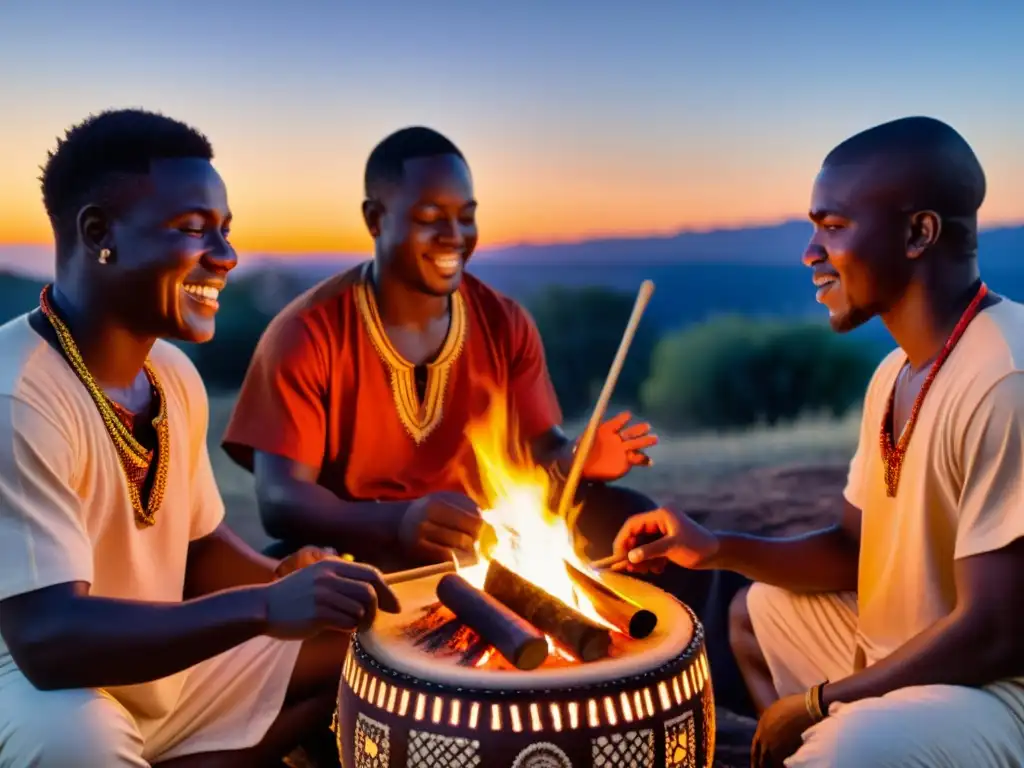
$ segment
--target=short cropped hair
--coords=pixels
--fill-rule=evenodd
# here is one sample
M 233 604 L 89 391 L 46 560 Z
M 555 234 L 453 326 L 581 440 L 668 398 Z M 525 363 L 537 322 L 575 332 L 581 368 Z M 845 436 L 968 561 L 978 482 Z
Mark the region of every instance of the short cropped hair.
M 208 139 L 195 128 L 158 113 L 137 109 L 105 110 L 89 117 L 66 130 L 63 138 L 58 137 L 55 149 L 50 151 L 40 178 L 45 208 L 54 230 L 58 253 L 65 251 L 75 241 L 78 210 L 92 199 L 103 200 L 109 196 L 111 186 L 126 174 L 147 174 L 153 161 L 163 159 L 213 159 L 213 149 Z
M 435 130 L 420 126 L 413 126 L 396 131 L 385 138 L 372 150 L 367 161 L 364 179 L 365 197 L 372 199 L 377 198 L 385 186 L 402 182 L 405 162 L 415 159 L 450 154 L 457 156 L 465 161 L 463 154 L 453 142 Z

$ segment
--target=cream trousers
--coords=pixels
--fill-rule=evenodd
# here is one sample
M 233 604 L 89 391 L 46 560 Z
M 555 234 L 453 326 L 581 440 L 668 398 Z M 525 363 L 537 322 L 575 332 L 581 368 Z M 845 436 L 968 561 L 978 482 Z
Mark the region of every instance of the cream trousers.
M 111 695 L 96 689 L 41 691 L 34 687 L 8 657 L 0 672 L 0 768 L 145 768 L 151 761 L 190 754 L 243 749 L 258 744 L 281 710 L 301 643 L 259 637 L 190 668 L 177 706 L 163 718 L 137 719 Z
M 803 746 L 785 764 L 791 768 L 1018 768 L 1024 765 L 1024 725 L 1009 704 L 989 690 L 946 685 L 932 685 L 902 689 L 881 697 L 831 706 L 829 717 L 805 732 Z M 802 595 L 757 583 L 748 591 L 747 606 L 754 631 L 780 696 L 802 693 L 817 682 L 842 679 L 854 671 L 857 619 L 856 597 L 853 593 Z M 1010 694 L 1024 697 L 1022 691 Z

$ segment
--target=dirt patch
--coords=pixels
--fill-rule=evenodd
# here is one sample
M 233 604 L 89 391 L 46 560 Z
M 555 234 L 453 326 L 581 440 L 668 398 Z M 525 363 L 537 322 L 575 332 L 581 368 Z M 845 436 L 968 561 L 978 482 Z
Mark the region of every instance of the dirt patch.
M 811 466 L 792 466 L 750 470 L 725 478 L 706 489 L 689 492 L 682 490 L 663 498 L 663 502 L 686 511 L 698 521 L 716 530 L 726 530 L 770 536 L 790 536 L 832 524 L 838 521 L 841 510 L 841 496 L 847 473 L 847 464 L 843 462 Z

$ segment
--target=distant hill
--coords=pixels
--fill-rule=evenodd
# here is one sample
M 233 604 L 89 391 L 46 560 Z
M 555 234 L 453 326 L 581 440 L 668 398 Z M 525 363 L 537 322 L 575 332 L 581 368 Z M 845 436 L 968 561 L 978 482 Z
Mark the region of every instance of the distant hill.
M 791 221 L 772 226 L 684 233 L 666 237 L 609 239 L 570 244 L 513 246 L 483 251 L 473 258 L 468 270 L 500 290 L 522 301 L 548 286 L 602 285 L 632 291 L 645 279 L 653 279 L 657 288 L 646 317 L 663 329 L 680 327 L 721 314 L 823 318 L 822 309 L 815 301 L 808 270 L 800 260 L 811 234 L 811 226 L 805 221 Z M 1024 251 L 1024 226 L 987 229 L 980 234 L 980 251 L 984 273 L 993 289 L 1024 301 L 1024 269 L 1019 262 Z M 263 258 L 249 266 L 250 276 L 258 270 L 268 293 L 283 280 L 288 280 L 293 291 L 296 282 L 311 285 L 366 256 L 349 256 L 342 258 Z M 888 346 L 892 342 L 879 322 L 856 333 Z
M 711 264 L 797 266 L 811 233 L 810 223 L 800 220 L 765 226 L 700 231 L 688 230 L 672 235 L 657 237 L 613 238 L 561 244 L 525 244 L 482 249 L 474 259 L 474 264 L 501 264 L 559 266 L 582 264 L 639 264 L 650 265 Z M 326 275 L 338 270 L 346 264 L 365 258 L 366 254 L 323 254 L 312 256 L 282 256 L 254 253 L 242 255 L 240 271 L 271 267 Z M 980 250 L 984 269 L 1017 267 L 1024 249 L 1024 226 L 1008 226 L 983 230 L 980 237 Z M 45 276 L 51 270 L 52 256 L 50 246 L 0 246 L 0 269 Z
M 627 263 L 634 260 L 652 264 L 705 263 L 770 264 L 791 264 L 799 258 L 811 234 L 810 225 L 804 221 L 790 221 L 776 225 L 703 231 L 686 231 L 662 237 L 600 239 L 577 243 L 542 245 L 517 245 L 490 250 L 485 254 L 488 260 L 522 263 Z
M 42 280 L 10 272 L 0 271 L 0 323 L 26 312 L 38 305 L 40 292 L 44 284 Z
M 471 262 L 470 271 L 521 302 L 551 285 L 602 285 L 633 292 L 644 279 L 653 279 L 657 288 L 646 317 L 663 330 L 684 326 L 720 314 L 823 318 L 821 308 L 815 303 L 809 273 L 800 260 L 811 231 L 807 222 L 791 221 L 772 226 L 682 233 L 664 237 L 605 239 L 572 244 L 520 245 L 480 251 Z M 298 293 L 327 276 L 368 257 L 350 254 L 303 257 L 244 256 L 232 284 L 252 290 L 263 310 L 273 312 Z M 1024 251 L 1024 226 L 988 229 L 979 236 L 983 271 L 994 290 L 1024 301 L 1024 270 L 1019 262 Z M 35 306 L 43 273 L 39 268 L 48 262 L 48 249 L 0 247 L 0 268 L 33 266 L 38 279 L 0 272 L 0 321 Z M 859 333 L 890 344 L 881 325 L 875 324 Z
M 789 221 L 770 226 L 702 231 L 685 231 L 671 236 L 590 240 L 577 243 L 515 245 L 481 250 L 474 258 L 474 265 L 498 264 L 558 266 L 620 264 L 671 265 L 688 264 L 798 266 L 813 230 L 807 221 Z M 984 229 L 979 237 L 984 268 L 1017 266 L 1024 250 L 1024 225 Z M 293 257 L 255 256 L 249 260 L 249 269 L 272 264 L 326 275 L 337 270 L 340 265 L 358 260 L 366 256 L 346 254 L 337 256 Z

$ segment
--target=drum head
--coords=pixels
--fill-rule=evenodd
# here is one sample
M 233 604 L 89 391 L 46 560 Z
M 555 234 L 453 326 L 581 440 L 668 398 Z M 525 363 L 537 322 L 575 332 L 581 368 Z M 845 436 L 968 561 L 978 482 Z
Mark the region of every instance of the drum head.
M 541 667 L 531 671 L 465 667 L 457 654 L 437 653 L 417 644 L 409 631 L 411 625 L 426 614 L 430 607 L 437 603 L 436 586 L 441 577 L 436 576 L 396 585 L 394 589 L 402 604 L 403 612 L 399 614 L 378 613 L 373 628 L 359 634 L 359 641 L 364 650 L 378 662 L 394 670 L 420 679 L 455 688 L 500 689 L 545 689 L 575 687 L 631 677 L 659 667 L 675 659 L 687 648 L 694 636 L 694 627 L 690 612 L 672 596 L 656 587 L 622 574 L 604 572 L 600 578 L 608 585 L 657 615 L 659 621 L 653 633 L 642 640 L 616 636 L 614 656 L 593 662 Z

